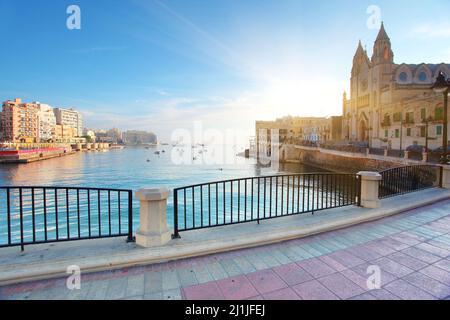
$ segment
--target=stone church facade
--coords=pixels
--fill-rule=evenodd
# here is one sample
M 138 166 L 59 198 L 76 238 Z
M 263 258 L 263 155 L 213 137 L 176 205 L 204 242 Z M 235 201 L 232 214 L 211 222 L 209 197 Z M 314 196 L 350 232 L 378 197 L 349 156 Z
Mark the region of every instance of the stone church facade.
M 440 71 L 450 77 L 450 65 L 444 63 L 440 64 L 398 64 L 394 63 L 394 53 L 391 46 L 391 42 L 382 24 L 373 48 L 373 53 L 370 60 L 360 41 L 354 56 L 350 82 L 350 95 L 344 92 L 343 103 L 343 139 L 351 141 L 365 142 L 371 147 L 377 148 L 386 147 L 394 149 L 405 149 L 411 145 L 427 145 L 432 149 L 442 146 L 443 110 L 443 95 L 434 93 L 431 87 Z

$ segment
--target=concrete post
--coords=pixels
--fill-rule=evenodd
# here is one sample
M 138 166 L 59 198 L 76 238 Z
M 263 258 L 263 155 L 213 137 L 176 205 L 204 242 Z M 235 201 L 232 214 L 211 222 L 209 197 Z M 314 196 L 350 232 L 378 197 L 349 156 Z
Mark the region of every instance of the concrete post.
M 427 152 L 423 152 L 422 155 L 422 162 L 426 162 L 424 163 L 428 162 L 428 154 Z
M 135 193 L 136 198 L 140 200 L 140 223 L 139 228 L 136 233 L 136 241 L 137 245 L 147 248 L 150 247 L 161 246 L 167 243 L 171 240 L 171 234 L 167 225 L 167 199 L 169 196 L 169 191 L 165 188 L 160 188 L 158 189 L 141 189 Z
M 379 208 L 380 204 L 379 195 L 379 184 L 383 177 L 377 172 L 371 172 L 363 171 L 358 173 L 361 178 L 361 206 L 365 208 Z
M 384 157 L 387 157 L 388 155 L 388 149 L 384 149 Z
M 409 159 L 409 151 L 405 150 L 404 153 L 404 157 L 405 159 Z
M 450 166 L 448 165 L 442 165 L 443 170 L 442 173 L 442 187 L 446 189 L 450 189 Z

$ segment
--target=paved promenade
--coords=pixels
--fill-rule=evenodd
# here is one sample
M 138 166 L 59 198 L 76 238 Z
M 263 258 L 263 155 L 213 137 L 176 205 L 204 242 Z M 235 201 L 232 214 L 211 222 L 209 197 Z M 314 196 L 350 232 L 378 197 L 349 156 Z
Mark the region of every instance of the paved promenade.
M 450 299 L 450 200 L 380 220 L 301 239 L 254 248 L 143 267 L 139 267 L 82 275 L 81 290 L 70 291 L 66 287 L 66 279 L 47 280 L 20 284 L 0 288 L 0 299 L 256 299 Z M 367 283 L 369 266 L 378 266 L 381 271 L 381 289 L 368 290 Z

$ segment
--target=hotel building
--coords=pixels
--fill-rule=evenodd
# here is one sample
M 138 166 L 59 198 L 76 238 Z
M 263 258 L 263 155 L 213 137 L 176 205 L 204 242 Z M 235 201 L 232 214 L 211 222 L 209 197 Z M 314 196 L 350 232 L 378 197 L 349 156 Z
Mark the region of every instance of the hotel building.
M 15 142 L 24 142 L 29 143 L 36 142 L 37 138 L 39 135 L 39 122 L 38 118 L 39 108 L 35 103 L 22 103 L 21 99 L 17 98 L 15 100 L 3 102 L 1 116 L 2 138 L 4 141 Z
M 55 107 L 54 112 L 56 119 L 56 124 L 65 127 L 71 127 L 75 129 L 76 129 L 75 136 L 82 136 L 83 132 L 83 119 L 81 113 L 71 108 L 71 109 L 56 108 Z

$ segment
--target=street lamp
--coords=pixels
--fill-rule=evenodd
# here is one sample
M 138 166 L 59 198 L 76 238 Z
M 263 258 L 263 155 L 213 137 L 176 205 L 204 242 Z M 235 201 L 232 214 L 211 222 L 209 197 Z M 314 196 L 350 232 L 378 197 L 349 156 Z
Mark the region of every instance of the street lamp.
M 443 148 L 443 155 L 440 163 L 446 164 L 447 162 L 448 135 L 447 133 L 448 121 L 448 96 L 450 88 L 450 80 L 446 78 L 443 72 L 439 72 L 439 74 L 435 82 L 432 87 L 436 93 L 442 93 L 444 96 L 443 125 L 443 140 L 442 144 Z

